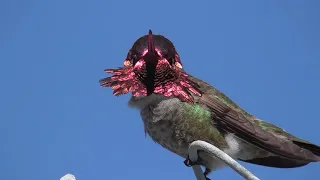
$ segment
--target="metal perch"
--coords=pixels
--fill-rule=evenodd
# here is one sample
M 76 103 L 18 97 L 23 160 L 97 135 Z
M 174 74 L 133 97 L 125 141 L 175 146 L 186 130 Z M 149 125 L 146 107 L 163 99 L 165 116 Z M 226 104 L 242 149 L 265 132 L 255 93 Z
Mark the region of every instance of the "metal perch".
M 76 177 L 74 175 L 70 174 L 66 174 L 66 175 L 60 178 L 60 180 L 76 180 Z
M 261 180 L 258 178 L 228 155 L 216 147 L 208 143 L 203 141 L 198 140 L 196 141 L 195 141 L 190 144 L 188 152 L 189 152 L 189 158 L 192 162 L 196 162 L 198 158 L 198 150 L 202 150 L 212 154 L 214 156 L 219 159 L 223 161 L 234 170 L 243 177 L 248 180 Z M 203 173 L 200 165 L 195 165 L 193 166 L 192 167 L 194 172 L 197 179 L 198 180 L 206 180 L 206 179 Z M 71 174 L 68 174 L 64 176 L 59 180 L 76 180 L 75 176 Z
M 196 162 L 198 158 L 198 150 L 202 150 L 212 154 L 212 155 L 226 163 L 229 166 L 239 174 L 243 177 L 248 180 L 261 180 L 258 178 L 232 158 L 228 155 L 216 147 L 208 143 L 203 141 L 198 140 L 196 141 L 195 141 L 190 144 L 188 152 L 189 152 L 189 158 L 192 162 Z M 195 165 L 193 166 L 192 167 L 194 172 L 197 179 L 198 180 L 206 180 L 206 179 L 203 173 L 200 165 Z

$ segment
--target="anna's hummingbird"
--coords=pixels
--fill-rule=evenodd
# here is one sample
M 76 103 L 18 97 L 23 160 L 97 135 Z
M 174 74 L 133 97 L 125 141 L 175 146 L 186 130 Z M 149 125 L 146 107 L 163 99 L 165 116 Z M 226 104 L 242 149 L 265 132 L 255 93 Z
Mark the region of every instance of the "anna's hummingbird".
M 149 29 L 149 34 L 138 39 L 133 45 L 129 52 L 122 68 L 105 70 L 105 72 L 115 74 L 111 77 L 101 79 L 99 84 L 103 87 L 112 87 L 116 96 L 122 95 L 131 92 L 132 96 L 129 102 L 129 106 L 139 109 L 146 133 L 156 142 L 168 150 L 181 156 L 188 162 L 188 148 L 193 141 L 202 140 L 214 145 L 235 159 L 259 165 L 281 168 L 291 168 L 304 166 L 311 162 L 320 162 L 320 147 L 309 142 L 298 138 L 286 132 L 281 128 L 263 121 L 248 113 L 224 94 L 205 82 L 192 76 L 184 71 L 180 58 L 172 42 L 162 35 L 153 35 Z M 207 176 L 211 171 L 224 167 L 225 163 L 200 150 L 198 163 L 206 168 L 205 175 Z

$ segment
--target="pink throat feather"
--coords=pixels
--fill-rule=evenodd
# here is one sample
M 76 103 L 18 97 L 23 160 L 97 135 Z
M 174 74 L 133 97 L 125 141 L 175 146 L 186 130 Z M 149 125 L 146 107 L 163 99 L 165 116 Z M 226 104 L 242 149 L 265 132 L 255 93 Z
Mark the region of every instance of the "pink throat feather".
M 199 89 L 199 87 L 196 83 L 189 79 L 190 76 L 176 67 L 171 66 L 166 59 L 162 58 L 159 61 L 156 68 L 157 70 L 155 75 L 154 84 L 154 94 L 161 94 L 167 97 L 176 97 L 183 101 L 193 104 L 194 100 L 192 94 L 196 96 L 200 96 L 203 94 Z M 124 95 L 130 92 L 136 97 L 140 97 L 147 96 L 147 90 L 146 85 L 142 83 L 146 79 L 147 73 L 146 67 L 146 63 L 141 59 L 133 66 L 126 66 L 121 68 L 115 69 L 106 69 L 105 72 L 107 73 L 114 74 L 113 76 L 102 79 L 99 82 L 102 87 L 110 87 L 114 90 L 113 93 L 116 96 Z

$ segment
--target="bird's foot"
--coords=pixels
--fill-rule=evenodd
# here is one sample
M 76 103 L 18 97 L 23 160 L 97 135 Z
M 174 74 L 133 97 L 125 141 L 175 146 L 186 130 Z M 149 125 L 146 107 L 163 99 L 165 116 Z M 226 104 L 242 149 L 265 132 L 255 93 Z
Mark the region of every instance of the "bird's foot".
M 195 165 L 201 165 L 200 162 L 201 162 L 201 158 L 199 157 L 198 156 L 198 160 L 194 162 L 191 161 L 188 155 L 186 159 L 184 162 L 184 163 L 187 167 L 191 167 Z M 204 174 L 204 175 L 206 179 L 207 180 L 212 180 L 206 176 L 212 171 L 210 169 L 206 168 Z
M 212 180 L 206 176 L 208 176 L 208 175 L 211 171 L 211 169 L 206 168 L 204 174 L 204 175 L 206 179 L 207 180 Z
M 200 162 L 201 160 L 199 156 L 198 159 L 196 162 L 192 162 L 189 157 L 188 155 L 187 157 L 184 162 L 184 163 L 187 167 L 191 167 L 195 165 L 201 165 Z

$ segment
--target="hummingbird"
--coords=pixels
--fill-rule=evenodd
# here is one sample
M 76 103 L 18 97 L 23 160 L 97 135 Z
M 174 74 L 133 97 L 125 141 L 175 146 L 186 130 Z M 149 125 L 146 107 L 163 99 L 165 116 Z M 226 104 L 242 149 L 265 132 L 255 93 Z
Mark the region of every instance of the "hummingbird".
M 173 43 L 162 35 L 154 35 L 150 29 L 149 33 L 136 40 L 128 53 L 123 66 L 117 69 L 106 69 L 104 72 L 114 74 L 110 77 L 104 78 L 99 81 L 101 87 L 111 87 L 115 96 L 131 93 L 132 95 L 128 103 L 129 107 L 138 109 L 144 125 L 145 132 L 157 143 L 168 150 L 184 158 L 184 162 L 188 167 L 197 164 L 205 167 L 204 176 L 208 176 L 213 171 L 226 167 L 226 164 L 204 151 L 198 151 L 199 159 L 192 163 L 188 157 L 188 148 L 193 141 L 200 140 L 207 142 L 217 147 L 236 160 L 263 166 L 278 168 L 292 168 L 304 166 L 312 162 L 320 162 L 320 147 L 290 134 L 283 129 L 258 118 L 246 111 L 219 90 L 207 83 L 187 73 L 184 69 L 178 53 Z

